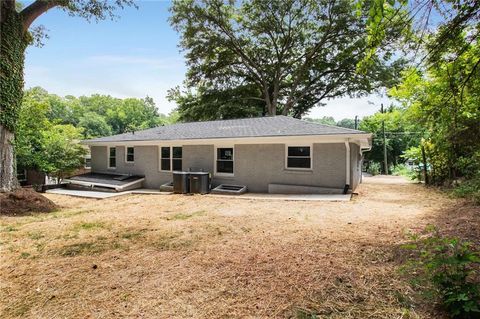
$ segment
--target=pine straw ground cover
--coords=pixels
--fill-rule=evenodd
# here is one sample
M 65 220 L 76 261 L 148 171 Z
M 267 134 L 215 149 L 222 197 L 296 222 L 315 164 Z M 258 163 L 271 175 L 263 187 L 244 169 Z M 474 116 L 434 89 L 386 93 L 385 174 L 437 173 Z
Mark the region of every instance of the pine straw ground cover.
M 415 299 L 407 283 L 399 274 L 400 244 L 404 242 L 406 230 L 420 230 L 430 223 L 435 223 L 447 232 L 468 236 L 480 230 L 478 208 L 463 206 L 459 213 L 455 208 L 461 203 L 418 185 L 406 183 L 402 178 L 369 178 L 351 202 L 307 202 L 248 200 L 202 196 L 160 195 L 134 195 L 101 200 L 81 199 L 51 194 L 47 196 L 62 208 L 53 213 L 19 217 L 0 216 L 0 318 L 251 318 L 274 317 L 311 318 L 314 313 L 320 318 L 442 318 L 432 305 L 421 304 Z

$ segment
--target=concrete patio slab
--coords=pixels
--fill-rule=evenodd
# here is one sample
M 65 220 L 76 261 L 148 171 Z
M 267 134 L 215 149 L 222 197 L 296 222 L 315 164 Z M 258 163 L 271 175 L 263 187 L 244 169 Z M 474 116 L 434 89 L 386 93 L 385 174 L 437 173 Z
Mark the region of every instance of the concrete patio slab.
M 215 194 L 197 195 L 200 196 L 207 196 L 211 197 L 248 199 L 263 200 L 276 200 L 299 201 L 349 201 L 351 198 L 351 194 L 275 194 L 250 193 L 239 195 L 227 195 Z M 128 191 L 111 193 L 111 192 L 90 191 L 80 190 L 75 190 L 60 188 L 52 189 L 46 191 L 47 193 L 64 195 L 80 197 L 101 199 L 133 194 L 167 195 L 171 195 L 171 192 L 164 192 L 154 189 L 139 189 Z
M 57 188 L 55 189 L 51 189 L 46 191 L 46 193 L 65 195 L 79 197 L 92 198 L 101 199 L 114 197 L 126 195 L 131 194 L 142 194 L 163 195 L 169 195 L 173 193 L 169 192 L 164 192 L 154 189 L 137 189 L 128 191 L 118 192 L 107 192 L 95 191 L 77 190 L 61 188 Z
M 130 191 L 122 192 L 105 192 L 95 191 L 77 190 L 61 188 L 54 188 L 56 189 L 51 189 L 46 191 L 46 193 L 54 194 L 67 195 L 71 196 L 80 197 L 92 198 L 101 199 L 119 196 L 125 195 L 130 193 Z
M 256 193 L 248 193 L 240 195 L 231 195 L 209 194 L 203 196 L 230 198 L 246 199 L 253 200 L 251 199 L 260 200 L 275 200 L 298 201 L 350 201 L 352 194 L 278 194 Z

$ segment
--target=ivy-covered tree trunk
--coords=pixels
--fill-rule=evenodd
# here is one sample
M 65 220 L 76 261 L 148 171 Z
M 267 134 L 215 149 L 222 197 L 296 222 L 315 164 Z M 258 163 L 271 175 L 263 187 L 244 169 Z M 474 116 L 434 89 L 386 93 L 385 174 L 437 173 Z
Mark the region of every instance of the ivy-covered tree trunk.
M 4 192 L 14 190 L 18 185 L 16 174 L 14 146 L 14 140 L 15 128 L 23 95 L 23 87 L 24 83 L 23 78 L 25 50 L 28 44 L 28 36 L 24 29 L 22 19 L 15 9 L 14 1 L 0 1 L 0 44 L 1 48 L 0 55 L 0 157 L 0 192 Z

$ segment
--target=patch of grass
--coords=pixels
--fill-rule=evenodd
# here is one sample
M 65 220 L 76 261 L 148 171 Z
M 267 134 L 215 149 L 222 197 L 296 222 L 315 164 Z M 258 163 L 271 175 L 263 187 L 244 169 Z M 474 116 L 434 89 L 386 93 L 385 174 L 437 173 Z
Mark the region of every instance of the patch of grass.
M 199 211 L 191 213 L 177 213 L 172 216 L 168 217 L 167 216 L 167 220 L 185 220 L 193 217 L 205 215 L 205 211 L 201 210 L 203 211 Z
M 4 226 L 2 230 L 4 232 L 12 232 L 17 231 L 19 230 L 15 227 L 11 225 L 6 225 L 8 226 Z
M 193 241 L 188 239 L 180 238 L 180 233 L 165 233 L 167 234 L 162 234 L 157 237 L 153 239 L 152 245 L 156 248 L 162 250 L 179 250 L 187 248 L 193 246 Z
M 100 229 L 105 228 L 105 223 L 103 222 L 81 222 L 83 223 L 76 224 L 74 227 L 75 230 L 89 230 Z
M 28 233 L 28 237 L 33 240 L 38 240 L 44 238 L 45 236 L 42 232 L 38 231 L 34 232 L 30 232 Z
M 20 254 L 20 258 L 25 259 L 29 258 L 31 255 L 31 254 L 27 252 L 23 252 Z
M 295 314 L 295 318 L 298 319 L 315 319 L 319 318 L 315 312 L 305 309 L 297 309 Z
M 467 180 L 463 182 L 457 186 L 453 189 L 452 194 L 457 197 L 466 198 L 473 201 L 475 204 L 480 205 L 480 177 L 479 177 L 468 180 Z
M 108 242 L 105 240 L 99 240 L 94 242 L 83 242 L 67 245 L 63 247 L 57 251 L 61 256 L 68 257 L 73 257 L 79 255 L 94 255 L 102 253 L 106 251 L 111 250 L 119 249 L 123 247 L 120 243 L 116 241 Z
M 143 235 L 143 232 L 141 231 L 128 231 L 126 232 L 121 234 L 120 237 L 124 239 L 128 239 L 130 240 L 135 239 Z

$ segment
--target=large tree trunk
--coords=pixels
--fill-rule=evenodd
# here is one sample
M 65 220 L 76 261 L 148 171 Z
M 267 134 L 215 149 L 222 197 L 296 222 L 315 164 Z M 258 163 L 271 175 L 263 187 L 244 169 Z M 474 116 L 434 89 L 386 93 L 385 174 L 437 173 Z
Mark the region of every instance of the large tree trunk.
M 15 1 L 0 1 L 0 57 L 1 55 L 0 64 L 0 192 L 5 192 L 13 190 L 18 186 L 16 175 L 14 144 L 14 133 L 23 96 L 23 77 L 25 50 L 29 42 L 29 35 L 25 32 L 22 18 L 15 9 Z
M 14 134 L 5 127 L 0 124 L 0 192 L 5 192 L 13 190 L 19 186 L 16 176 L 14 149 Z

